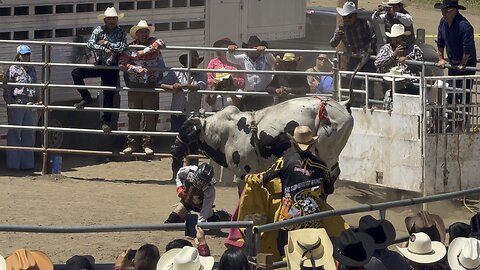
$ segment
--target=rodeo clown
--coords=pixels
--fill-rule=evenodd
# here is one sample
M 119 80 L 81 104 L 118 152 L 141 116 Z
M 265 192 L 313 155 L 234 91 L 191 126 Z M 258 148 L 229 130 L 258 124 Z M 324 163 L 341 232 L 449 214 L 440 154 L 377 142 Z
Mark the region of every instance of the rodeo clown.
M 176 191 L 179 198 L 181 198 L 180 202 L 169 216 L 165 223 L 179 223 L 183 222 L 187 214 L 191 211 L 199 212 L 198 218 L 198 222 L 211 222 L 220 221 L 220 217 L 213 211 L 213 206 L 215 199 L 215 186 L 216 181 L 213 177 L 214 175 L 214 171 L 213 167 L 206 163 L 203 163 L 198 166 L 194 165 L 185 166 L 179 169 L 176 178 Z

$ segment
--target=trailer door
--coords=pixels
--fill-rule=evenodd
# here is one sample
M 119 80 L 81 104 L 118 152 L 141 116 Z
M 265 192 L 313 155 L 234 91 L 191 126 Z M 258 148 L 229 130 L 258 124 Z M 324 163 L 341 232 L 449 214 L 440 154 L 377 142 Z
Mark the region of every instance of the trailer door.
M 243 1 L 241 0 L 212 0 L 208 2 L 207 20 L 206 35 L 207 46 L 211 46 L 216 40 L 227 37 L 238 44 L 239 44 L 245 39 L 242 35 L 242 25 L 243 17 L 242 19 Z

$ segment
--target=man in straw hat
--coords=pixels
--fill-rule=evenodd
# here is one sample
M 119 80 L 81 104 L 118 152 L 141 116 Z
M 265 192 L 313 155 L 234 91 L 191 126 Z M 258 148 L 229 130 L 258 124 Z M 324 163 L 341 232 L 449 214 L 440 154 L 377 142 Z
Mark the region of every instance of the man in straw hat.
M 382 4 L 378 6 L 378 7 L 372 15 L 372 22 L 379 24 L 384 24 L 385 32 L 391 32 L 391 29 L 394 24 L 402 24 L 405 28 L 405 29 L 411 33 L 406 39 L 407 43 L 411 44 L 415 44 L 415 39 L 413 23 L 413 18 L 408 11 L 404 10 L 410 0 L 382 0 Z M 387 36 L 387 43 L 389 43 L 391 38 Z
M 124 50 L 120 58 L 120 68 L 124 73 L 124 80 L 128 88 L 146 88 L 152 90 L 158 85 L 163 76 L 165 65 L 160 49 L 166 48 L 163 41 L 150 36 L 155 30 L 155 26 L 149 26 L 145 20 L 140 20 L 138 24 L 130 29 L 130 34 L 134 40 L 128 45 L 142 45 L 147 47 L 143 49 L 139 49 L 131 48 Z M 128 105 L 130 109 L 136 109 L 159 110 L 159 96 L 158 92 L 150 92 L 128 91 Z M 155 131 L 158 115 L 148 113 L 143 115 L 144 119 L 144 131 Z M 139 131 L 142 113 L 128 113 L 128 124 L 129 130 Z M 138 136 L 127 135 L 127 147 L 123 151 L 124 154 L 131 154 L 138 149 Z M 149 135 L 143 137 L 142 148 L 148 156 L 153 154 L 152 139 Z
M 279 74 L 275 74 L 275 75 L 272 81 L 267 87 L 266 89 L 268 93 L 277 95 L 275 103 L 279 103 L 289 99 L 296 96 L 286 97 L 290 94 L 301 95 L 308 93 L 310 89 L 307 80 L 305 76 L 301 75 Z M 296 53 L 285 53 L 283 57 L 277 56 L 275 65 L 277 70 L 282 71 L 296 71 L 297 65 L 299 62 L 303 61 L 303 57 L 294 55 Z
M 97 61 L 97 65 L 113 66 L 117 66 L 120 54 L 127 46 L 126 35 L 125 31 L 118 26 L 118 21 L 124 17 L 123 13 L 118 14 L 114 7 L 108 7 L 103 14 L 98 15 L 98 20 L 105 24 L 95 28 L 90 38 L 87 43 L 87 48 L 98 55 Z M 85 85 L 84 78 L 94 78 L 101 77 L 102 86 L 117 86 L 119 79 L 119 71 L 116 69 L 98 69 L 76 68 L 72 71 L 72 76 L 73 80 L 76 85 Z M 75 107 L 82 108 L 92 103 L 92 98 L 88 89 L 77 89 L 83 99 L 79 102 L 74 104 Z M 103 90 L 103 107 L 109 108 L 113 107 L 114 97 L 117 91 L 107 90 Z M 111 132 L 110 124 L 112 115 L 110 112 L 104 112 L 102 116 L 102 130 L 105 132 Z

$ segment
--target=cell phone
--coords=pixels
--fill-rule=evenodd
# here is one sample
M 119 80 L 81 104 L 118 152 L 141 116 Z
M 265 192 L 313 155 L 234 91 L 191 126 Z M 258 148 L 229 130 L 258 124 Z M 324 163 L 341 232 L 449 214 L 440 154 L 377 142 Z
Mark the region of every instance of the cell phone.
M 196 228 L 195 228 L 198 222 L 198 215 L 196 214 L 187 214 L 186 218 L 185 219 L 185 236 L 195 238 L 196 236 Z
M 132 249 L 128 251 L 127 258 L 129 261 L 133 261 L 133 260 L 135 257 L 137 250 L 132 250 Z

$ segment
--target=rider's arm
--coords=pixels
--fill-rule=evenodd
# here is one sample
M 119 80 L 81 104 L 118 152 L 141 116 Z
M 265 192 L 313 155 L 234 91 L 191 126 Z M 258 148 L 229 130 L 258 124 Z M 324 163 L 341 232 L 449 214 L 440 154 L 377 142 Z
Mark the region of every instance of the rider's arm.
M 213 213 L 213 206 L 215 199 L 215 187 L 213 186 L 209 186 L 204 192 L 204 197 L 201 211 L 200 212 L 198 218 L 198 222 L 206 222 L 207 218 L 211 216 Z
M 254 174 L 250 174 L 245 176 L 245 182 L 250 184 L 252 183 L 265 184 L 274 179 L 278 177 L 282 178 L 283 175 L 285 171 L 285 164 L 284 166 L 285 161 L 283 157 L 278 159 L 277 160 L 268 170 L 267 170 L 263 172 Z

